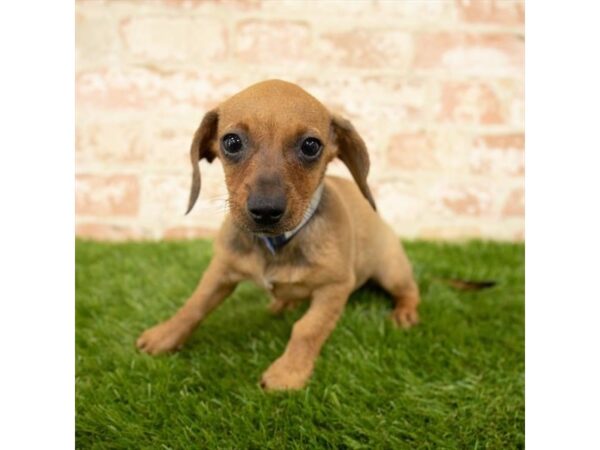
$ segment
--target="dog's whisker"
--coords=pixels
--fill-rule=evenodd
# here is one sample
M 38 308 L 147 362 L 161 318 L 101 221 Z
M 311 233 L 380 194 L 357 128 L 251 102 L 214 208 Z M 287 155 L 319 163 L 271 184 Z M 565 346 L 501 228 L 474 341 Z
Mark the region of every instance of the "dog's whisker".
M 205 201 L 211 202 L 214 201 L 219 201 L 228 200 L 230 196 L 226 195 L 220 195 L 218 196 L 214 196 L 206 198 L 205 197 Z
M 201 206 L 200 211 L 211 212 L 228 213 L 231 209 L 230 202 L 224 199 L 218 202 L 210 202 Z

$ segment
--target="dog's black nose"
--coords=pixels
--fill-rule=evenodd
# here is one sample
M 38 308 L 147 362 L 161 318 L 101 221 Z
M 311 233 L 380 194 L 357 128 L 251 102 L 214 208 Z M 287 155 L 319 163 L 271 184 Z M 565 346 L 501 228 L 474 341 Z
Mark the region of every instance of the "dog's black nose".
M 256 224 L 266 226 L 275 225 L 282 218 L 286 208 L 286 201 L 285 196 L 281 195 L 272 197 L 258 196 L 253 196 L 251 195 L 248 200 L 247 205 L 248 212 Z

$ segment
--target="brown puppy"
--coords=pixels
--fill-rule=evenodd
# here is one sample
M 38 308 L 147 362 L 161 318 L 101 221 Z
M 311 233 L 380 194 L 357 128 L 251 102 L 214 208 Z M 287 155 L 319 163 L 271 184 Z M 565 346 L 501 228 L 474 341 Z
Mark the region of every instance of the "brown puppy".
M 239 93 L 206 114 L 195 134 L 191 147 L 193 178 L 188 212 L 193 207 L 200 190 L 199 160 L 219 157 L 223 164 L 229 196 L 230 211 L 215 241 L 213 258 L 194 293 L 180 310 L 168 320 L 144 332 L 136 343 L 140 350 L 153 354 L 172 351 L 181 347 L 200 322 L 229 295 L 240 281 L 250 279 L 264 287 L 272 296 L 271 311 L 278 312 L 306 299 L 311 299 L 309 310 L 293 327 L 291 338 L 284 352 L 263 374 L 261 385 L 267 389 L 291 389 L 304 387 L 313 371 L 315 360 L 341 314 L 350 294 L 369 279 L 373 279 L 391 294 L 396 304 L 391 317 L 399 326 L 408 327 L 418 322 L 419 295 L 410 264 L 396 236 L 375 211 L 375 204 L 366 180 L 369 168 L 369 159 L 364 142 L 348 121 L 330 114 L 320 102 L 296 85 L 278 80 L 272 80 L 256 84 Z M 347 165 L 357 184 L 335 177 L 325 177 L 326 166 L 336 156 Z

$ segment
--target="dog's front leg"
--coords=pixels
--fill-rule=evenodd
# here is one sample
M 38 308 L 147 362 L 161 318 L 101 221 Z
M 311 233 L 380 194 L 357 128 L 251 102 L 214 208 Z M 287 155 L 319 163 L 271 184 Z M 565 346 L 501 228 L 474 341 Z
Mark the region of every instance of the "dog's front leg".
M 262 377 L 261 386 L 268 390 L 297 389 L 304 387 L 312 373 L 315 361 L 320 352 L 322 346 L 335 327 L 337 321 L 341 315 L 348 298 L 352 290 L 352 284 L 345 283 L 325 286 L 314 292 L 311 304 L 307 312 L 293 327 L 291 337 L 285 351 L 267 370 Z
M 226 264 L 218 259 L 213 259 L 210 264 L 193 294 L 181 308 L 169 319 L 145 331 L 138 339 L 136 344 L 139 349 L 150 354 L 157 354 L 176 350 L 180 348 L 202 320 L 228 296 L 234 289 L 237 283 L 228 273 Z

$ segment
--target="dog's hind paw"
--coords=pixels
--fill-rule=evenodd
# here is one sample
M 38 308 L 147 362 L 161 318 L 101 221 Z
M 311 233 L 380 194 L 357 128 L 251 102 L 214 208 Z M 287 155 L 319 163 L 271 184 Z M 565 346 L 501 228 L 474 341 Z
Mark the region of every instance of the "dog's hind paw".
M 270 302 L 268 306 L 268 311 L 273 315 L 280 315 L 287 311 L 293 310 L 299 307 L 302 301 L 289 301 L 278 299 L 273 297 Z
M 267 308 L 268 308 L 269 313 L 273 315 L 280 315 L 285 311 L 286 307 L 286 303 L 282 300 L 273 297 L 270 302 Z
M 396 325 L 403 328 L 407 329 L 419 323 L 419 317 L 418 312 L 416 306 L 408 305 L 398 306 L 392 311 L 391 318 Z

